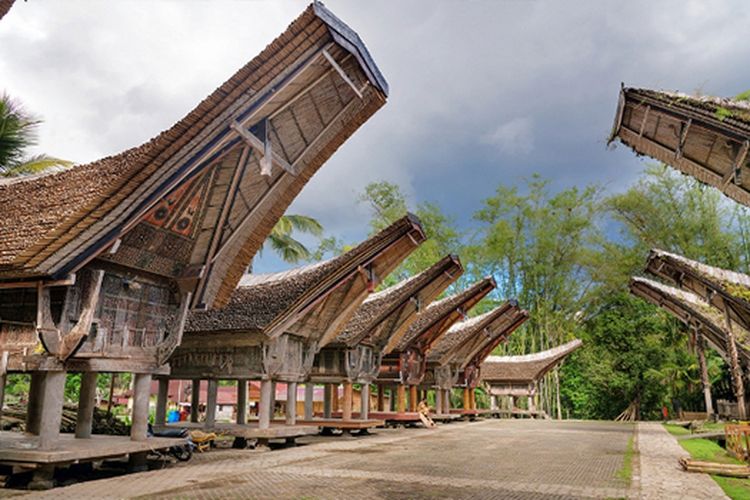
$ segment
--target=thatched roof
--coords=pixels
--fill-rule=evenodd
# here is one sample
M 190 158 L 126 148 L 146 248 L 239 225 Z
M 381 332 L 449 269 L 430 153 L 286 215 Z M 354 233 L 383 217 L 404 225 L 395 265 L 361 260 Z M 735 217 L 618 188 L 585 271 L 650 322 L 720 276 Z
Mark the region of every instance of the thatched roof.
M 635 277 L 631 279 L 630 286 L 631 293 L 648 301 L 662 308 L 687 325 L 696 328 L 717 351 L 725 357 L 727 353 L 727 339 L 725 319 L 723 313 L 702 299 L 696 294 L 641 277 Z M 750 360 L 750 332 L 738 325 L 734 324 L 733 330 L 737 344 L 738 350 L 746 360 Z
M 351 346 L 361 343 L 371 344 L 386 355 L 400 339 L 417 317 L 418 313 L 430 303 L 463 273 L 463 268 L 457 256 L 449 255 L 434 264 L 429 268 L 416 275 L 367 298 L 354 315 L 337 339 L 337 341 Z
M 443 365 L 450 362 L 464 366 L 489 345 L 495 346 L 507 336 L 509 330 L 513 330 L 528 317 L 528 312 L 519 308 L 517 301 L 511 300 L 486 313 L 465 320 L 455 324 L 434 345 L 428 356 L 428 360 Z
M 358 36 L 318 2 L 308 7 L 282 34 L 176 124 L 142 145 L 97 161 L 60 172 L 0 182 L 0 279 L 62 277 L 100 256 L 120 238 L 127 251 L 128 244 L 138 247 L 140 234 L 127 241 L 136 228 L 142 228 L 164 200 L 192 183 L 213 179 L 203 197 L 204 205 L 198 213 L 206 223 L 196 222 L 195 243 L 183 260 L 194 266 L 210 260 L 204 302 L 208 307 L 225 304 L 248 264 L 276 222 L 309 179 L 342 143 L 385 102 L 388 87 Z M 273 148 L 274 163 L 268 176 L 260 174 L 262 153 L 251 147 L 252 135 L 267 137 Z M 228 189 L 233 172 L 241 173 L 238 181 L 240 196 L 230 197 L 211 190 Z M 218 226 L 222 259 L 208 253 L 209 240 L 215 239 Z M 232 206 L 225 224 L 216 223 L 222 205 Z M 243 161 L 240 150 L 252 151 Z
M 712 97 L 700 97 L 677 93 L 635 88 L 623 88 L 620 95 L 615 121 L 610 140 L 617 138 L 639 154 L 648 155 L 694 177 L 704 183 L 718 188 L 728 196 L 745 205 L 750 205 L 750 154 L 750 102 Z
M 13 5 L 13 4 L 15 0 L 0 0 L 0 19 L 2 19 L 8 12 Z
M 226 306 L 220 309 L 191 312 L 184 330 L 188 333 L 209 333 L 259 331 L 266 335 L 273 336 L 286 332 L 311 335 L 322 335 L 324 329 L 336 322 L 344 322 L 338 317 L 344 313 L 350 314 L 365 298 L 368 292 L 376 283 L 366 283 L 366 275 L 370 273 L 377 277 L 385 276 L 397 266 L 425 237 L 418 220 L 410 215 L 401 219 L 344 254 L 329 260 L 280 273 L 261 275 L 249 275 L 244 278 Z
M 492 277 L 486 277 L 461 292 L 432 303 L 423 311 L 419 314 L 416 320 L 409 328 L 396 347 L 395 351 L 404 351 L 410 347 L 418 349 L 424 353 L 428 352 L 434 343 L 445 334 L 454 323 L 465 318 L 467 313 L 482 299 L 495 288 L 496 284 Z
M 565 357 L 583 345 L 580 339 L 575 339 L 571 341 L 551 349 L 531 354 L 510 356 L 490 356 L 481 364 L 480 375 L 482 380 L 491 383 L 532 383 L 537 381 L 557 365 L 563 361 Z

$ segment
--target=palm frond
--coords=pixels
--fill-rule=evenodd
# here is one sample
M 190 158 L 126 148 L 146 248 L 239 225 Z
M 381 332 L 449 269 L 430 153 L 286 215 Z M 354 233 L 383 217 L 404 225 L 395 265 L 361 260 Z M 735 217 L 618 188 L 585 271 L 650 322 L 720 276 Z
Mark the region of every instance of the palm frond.
M 0 169 L 0 176 L 7 177 L 11 177 L 34 174 L 53 168 L 68 168 L 73 165 L 73 162 L 52 157 L 43 154 L 39 154 L 26 159 L 18 163 L 12 164 L 7 167 Z

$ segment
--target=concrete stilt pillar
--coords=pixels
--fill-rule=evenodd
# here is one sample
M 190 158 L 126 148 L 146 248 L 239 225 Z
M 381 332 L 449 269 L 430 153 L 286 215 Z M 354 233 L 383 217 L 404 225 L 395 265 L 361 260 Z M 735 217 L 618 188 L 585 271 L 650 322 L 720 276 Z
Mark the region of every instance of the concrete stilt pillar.
M 81 377 L 81 381 L 75 433 L 76 438 L 90 438 L 92 431 L 92 424 L 94 411 L 96 404 L 96 393 L 98 372 L 84 372 Z
M 406 388 L 403 384 L 399 384 L 397 390 L 397 406 L 396 411 L 399 413 L 404 413 L 406 410 Z
M 305 385 L 305 390 L 304 413 L 304 419 L 308 421 L 314 419 L 314 384 L 311 382 L 307 382 Z
M 140 441 L 147 439 L 151 375 L 136 373 L 134 376 L 134 385 L 131 432 L 131 440 Z
M 324 386 L 324 418 L 330 419 L 332 415 L 333 401 L 333 384 L 327 383 Z
M 259 429 L 266 429 L 270 428 L 271 412 L 271 408 L 273 384 L 270 380 L 262 380 L 261 382 L 259 406 Z
M 31 372 L 28 399 L 26 422 L 26 432 L 36 435 L 39 435 L 40 422 L 42 410 L 44 386 L 45 380 L 45 372 L 37 372 Z
M 286 414 L 285 421 L 287 425 L 296 425 L 297 399 L 297 382 L 287 383 L 287 391 Z
M 67 373 L 65 371 L 55 372 L 50 371 L 46 373 L 42 389 L 41 414 L 39 420 L 39 443 L 40 449 L 47 450 L 54 448 L 58 442 L 63 406 L 65 381 Z
M 377 384 L 377 407 L 376 407 L 378 412 L 383 412 L 384 410 L 384 403 L 385 399 L 384 397 L 385 385 L 383 384 Z
M 191 403 L 190 418 L 190 422 L 197 423 L 199 420 L 200 392 L 201 379 L 192 379 L 191 396 Z
M 353 391 L 352 382 L 346 381 L 343 385 L 342 417 L 344 421 L 348 421 L 352 419 L 352 413 Z
M 444 407 L 443 406 L 443 390 L 438 388 L 435 392 L 436 400 L 435 406 L 435 410 L 436 414 L 443 414 Z
M 207 384 L 207 394 L 206 413 L 205 428 L 213 428 L 215 424 L 217 404 L 218 388 L 218 381 L 215 379 L 208 379 Z
M 155 412 L 155 425 L 165 425 L 166 421 L 167 411 L 168 397 L 169 379 L 162 377 L 158 379 L 158 388 Z
M 416 412 L 418 403 L 418 389 L 414 384 L 409 387 L 409 412 Z
M 361 391 L 360 418 L 360 419 L 365 420 L 369 419 L 370 397 L 370 387 L 369 383 L 362 384 Z
M 237 381 L 237 400 L 236 423 L 242 425 L 246 424 L 247 420 L 247 379 L 241 379 Z

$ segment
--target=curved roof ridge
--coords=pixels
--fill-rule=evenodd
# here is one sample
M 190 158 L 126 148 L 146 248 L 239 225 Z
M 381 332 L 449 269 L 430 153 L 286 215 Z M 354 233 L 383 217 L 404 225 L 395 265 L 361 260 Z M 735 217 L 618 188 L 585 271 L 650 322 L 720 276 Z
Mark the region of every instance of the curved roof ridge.
M 520 355 L 500 356 L 494 355 L 488 356 L 483 363 L 519 363 L 534 362 L 548 360 L 553 360 L 569 353 L 576 349 L 582 345 L 582 340 L 578 339 L 574 339 L 566 343 L 546 350 L 528 354 Z

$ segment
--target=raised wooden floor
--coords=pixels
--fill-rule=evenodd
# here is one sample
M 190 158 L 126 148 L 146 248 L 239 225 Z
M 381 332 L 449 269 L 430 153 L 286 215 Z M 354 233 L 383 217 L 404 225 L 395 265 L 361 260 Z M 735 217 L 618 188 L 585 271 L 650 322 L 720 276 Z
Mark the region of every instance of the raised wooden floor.
M 216 423 L 211 427 L 206 427 L 205 423 L 181 422 L 167 424 L 167 428 L 186 428 L 192 430 L 200 430 L 206 432 L 213 432 L 218 434 L 244 438 L 249 439 L 282 439 L 293 438 L 317 434 L 319 429 L 315 426 L 302 424 L 296 425 L 287 425 L 282 421 L 273 421 L 268 429 L 260 429 L 257 422 L 250 421 L 246 424 L 226 423 Z
M 73 434 L 60 434 L 59 441 L 55 449 L 47 450 L 38 450 L 38 436 L 18 432 L 0 431 L 0 463 L 6 465 L 15 465 L 29 467 L 51 464 L 66 464 L 119 457 L 135 453 L 165 449 L 182 444 L 186 441 L 180 438 L 162 438 L 152 437 L 142 441 L 132 441 L 129 436 L 94 435 L 87 439 L 76 439 Z
M 463 415 L 457 414 L 450 413 L 452 414 L 429 414 L 433 421 L 444 422 L 456 421 L 461 419 Z
M 341 418 L 321 418 L 316 417 L 311 420 L 298 420 L 298 423 L 305 425 L 313 425 L 320 428 L 346 430 L 361 430 L 384 426 L 385 424 L 384 420 L 372 419 L 363 420 L 354 418 L 350 420 L 344 420 Z

